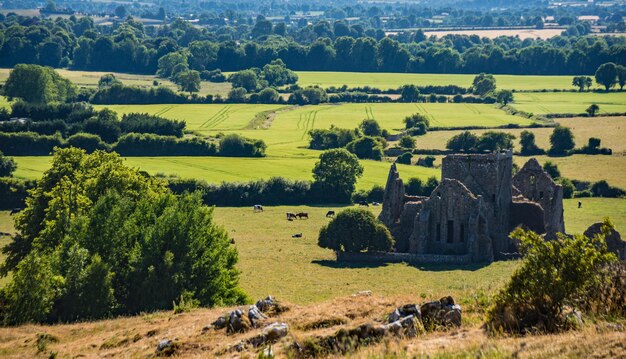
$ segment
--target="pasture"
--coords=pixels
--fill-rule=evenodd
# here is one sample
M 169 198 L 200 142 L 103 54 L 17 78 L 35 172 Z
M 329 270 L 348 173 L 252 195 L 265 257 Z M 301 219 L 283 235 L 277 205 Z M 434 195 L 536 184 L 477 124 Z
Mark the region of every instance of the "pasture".
M 564 113 L 578 114 L 583 113 L 592 104 L 597 104 L 600 108 L 599 114 L 605 113 L 626 112 L 626 93 L 622 92 L 612 92 L 608 93 L 594 92 L 585 92 L 581 93 L 577 92 L 545 92 L 540 93 L 518 93 L 514 94 L 514 102 L 512 106 L 520 110 L 537 114 Z
M 268 179 L 275 176 L 279 176 L 291 179 L 307 180 L 312 178 L 312 170 L 317 160 L 317 156 L 285 158 L 276 157 L 256 158 L 198 157 L 128 157 L 124 159 L 131 166 L 144 170 L 153 175 L 157 174 L 174 175 L 183 178 L 192 178 L 204 180 L 210 183 L 233 182 L 239 182 L 260 179 Z M 360 161 L 364 168 L 364 173 L 357 183 L 357 189 L 369 189 L 375 185 L 384 186 L 391 163 L 367 160 Z M 18 168 L 14 175 L 21 178 L 38 179 L 49 166 L 50 157 L 42 156 L 15 156 Z M 402 176 L 405 180 L 411 177 L 418 177 L 424 180 L 431 176 L 440 177 L 440 170 L 415 166 L 399 165 Z M 319 151 L 310 151 L 319 155 Z
M 383 90 L 394 89 L 406 84 L 414 84 L 420 86 L 434 85 L 439 86 L 454 85 L 464 87 L 471 87 L 475 74 L 428 74 L 406 73 L 373 73 L 351 72 L 315 72 L 297 71 L 299 77 L 298 84 L 302 87 L 316 85 L 325 88 L 332 86 L 339 87 L 345 85 L 352 87 L 361 87 L 366 86 L 375 87 Z M 574 88 L 571 84 L 573 76 L 543 76 L 521 75 L 495 75 L 498 89 L 507 89 L 519 91 L 536 91 L 545 89 L 550 90 L 554 89 L 569 90 Z
M 607 147 L 612 149 L 615 154 L 622 154 L 626 149 L 626 116 L 619 117 L 603 117 L 587 118 L 583 117 L 571 118 L 555 119 L 555 121 L 563 126 L 570 128 L 575 138 L 576 146 L 581 147 L 587 144 L 588 138 L 593 137 L 600 138 L 602 147 Z M 516 136 L 515 145 L 515 151 L 520 149 L 519 143 L 520 133 L 525 130 L 532 131 L 535 135 L 536 144 L 541 148 L 548 149 L 550 146 L 549 138 L 553 131 L 553 128 L 515 129 L 471 130 L 471 132 L 479 135 L 488 131 L 504 132 L 512 134 Z M 417 148 L 424 149 L 444 149 L 449 138 L 462 132 L 461 130 L 455 130 L 451 131 L 430 131 L 425 135 L 420 137 L 416 137 L 417 143 Z
M 113 73 L 119 81 L 126 85 L 146 88 L 153 87 L 153 81 L 157 80 L 160 85 L 167 87 L 178 92 L 178 86 L 168 79 L 159 78 L 154 75 L 133 74 L 123 73 Z M 85 71 L 78 71 L 63 69 L 55 69 L 61 76 L 67 78 L 73 83 L 80 87 L 97 87 L 100 77 L 111 72 Z M 199 95 L 216 94 L 226 96 L 231 87 L 230 83 L 214 83 L 202 80 Z M 0 83 L 5 83 L 11 70 L 6 68 L 0 68 Z
M 329 220 L 324 216 L 329 209 L 342 210 L 341 207 L 279 206 L 265 208 L 264 213 L 253 213 L 251 208 L 217 207 L 214 213 L 215 221 L 224 226 L 235 241 L 239 254 L 239 265 L 242 287 L 253 299 L 271 294 L 296 304 L 307 304 L 347 295 L 363 290 L 370 290 L 383 296 L 406 295 L 436 298 L 446 295 L 466 298 L 481 292 L 491 293 L 499 288 L 508 278 L 517 265 L 516 261 L 498 262 L 487 265 L 474 265 L 447 267 L 437 266 L 418 266 L 407 264 L 389 264 L 337 263 L 333 252 L 316 246 L 319 229 Z M 622 234 L 626 226 L 626 199 L 584 198 L 582 208 L 577 208 L 577 199 L 565 200 L 565 217 L 566 229 L 571 233 L 580 233 L 590 225 L 609 215 Z M 285 221 L 285 214 L 287 212 L 309 212 L 310 220 Z M 10 218 L 6 212 L 0 212 L 0 230 L 7 232 L 11 230 Z M 369 207 L 376 215 L 381 207 Z M 291 238 L 295 233 L 302 233 L 302 238 Z M 412 283 L 409 285 L 398 285 L 398 283 Z

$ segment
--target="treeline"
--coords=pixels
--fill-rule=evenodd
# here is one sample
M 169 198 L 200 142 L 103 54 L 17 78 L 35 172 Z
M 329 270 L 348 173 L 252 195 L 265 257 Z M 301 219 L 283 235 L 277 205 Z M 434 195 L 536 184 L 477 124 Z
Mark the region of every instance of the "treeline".
M 49 155 L 55 147 L 75 147 L 84 149 L 89 153 L 97 150 L 114 151 L 126 156 L 217 156 L 240 157 L 264 157 L 267 145 L 261 140 L 249 139 L 236 134 L 222 135 L 218 137 L 207 139 L 196 137 L 183 137 L 186 122 L 166 119 L 162 117 L 139 113 L 124 114 L 119 121 L 115 112 L 107 109 L 96 111 L 89 105 L 82 103 L 67 104 L 61 103 L 42 105 L 17 102 L 12 106 L 11 114 L 4 112 L 0 113 L 0 150 L 8 155 Z
M 311 36 L 300 40 L 273 33 L 250 40 L 218 37 L 214 31 L 199 29 L 187 22 L 179 20 L 155 30 L 148 31 L 139 21 L 129 19 L 118 25 L 112 34 L 100 33 L 89 18 L 76 19 L 38 20 L 9 16 L 0 25 L 3 40 L 0 44 L 0 66 L 11 67 L 19 63 L 33 63 L 56 67 L 69 67 L 74 69 L 145 73 L 155 74 L 163 57 L 176 58 L 183 67 L 200 72 L 210 70 L 236 71 L 255 67 L 261 68 L 279 58 L 291 70 L 440 73 L 473 73 L 488 72 L 498 74 L 592 74 L 602 63 L 611 62 L 626 66 L 626 39 L 622 37 L 570 36 L 559 36 L 546 40 L 503 37 L 492 39 L 461 35 L 448 35 L 442 38 L 426 38 L 422 32 L 407 32 L 393 39 L 382 35 L 336 31 L 330 23 L 320 22 L 307 28 Z M 256 22 L 266 24 L 266 20 L 261 18 Z

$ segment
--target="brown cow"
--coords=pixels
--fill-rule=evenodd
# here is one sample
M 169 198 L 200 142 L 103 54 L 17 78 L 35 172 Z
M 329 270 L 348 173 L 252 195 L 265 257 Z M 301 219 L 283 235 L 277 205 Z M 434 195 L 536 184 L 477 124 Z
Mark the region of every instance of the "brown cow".
M 304 219 L 304 218 L 308 219 L 309 217 L 308 218 L 308 213 L 306 212 L 300 212 L 295 215 L 300 219 Z

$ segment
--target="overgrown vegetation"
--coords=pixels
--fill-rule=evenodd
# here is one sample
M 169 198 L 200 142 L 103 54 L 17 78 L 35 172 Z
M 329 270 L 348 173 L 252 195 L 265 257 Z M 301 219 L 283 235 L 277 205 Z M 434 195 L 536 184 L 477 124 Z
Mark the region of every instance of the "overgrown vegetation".
M 321 247 L 331 249 L 337 252 L 387 251 L 393 249 L 394 241 L 387 227 L 377 220 L 371 212 L 363 209 L 346 209 L 338 214 L 328 225 L 322 227 L 319 232 L 318 245 Z

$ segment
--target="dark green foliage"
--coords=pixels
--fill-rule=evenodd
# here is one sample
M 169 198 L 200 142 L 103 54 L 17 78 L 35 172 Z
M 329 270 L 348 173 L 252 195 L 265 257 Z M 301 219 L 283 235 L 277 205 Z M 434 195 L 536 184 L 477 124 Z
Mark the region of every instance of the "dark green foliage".
M 193 70 L 186 70 L 188 71 L 183 71 L 176 74 L 173 80 L 179 87 L 181 91 L 189 92 L 190 93 L 199 91 L 201 87 L 201 83 L 200 72 Z
M 32 65 L 19 64 L 12 69 L 6 82 L 3 88 L 4 94 L 10 98 L 20 98 L 27 102 L 42 104 L 53 102 L 61 102 L 72 99 L 76 94 L 76 87 L 68 80 L 62 77 L 55 71 L 51 68 Z
M 572 81 L 572 85 L 577 87 L 579 88 L 579 92 L 582 92 L 586 89 L 584 88 L 589 89 L 593 83 L 593 80 L 588 76 L 575 76 Z
M 229 157 L 264 157 L 265 155 L 266 145 L 263 140 L 253 139 L 249 139 L 234 133 L 223 136 L 219 141 L 219 155 Z
M 233 87 L 229 92 L 227 98 L 228 102 L 233 103 L 245 103 L 246 101 L 246 96 L 247 92 L 245 88 L 241 87 Z
M 447 149 L 457 152 L 470 152 L 474 151 L 478 143 L 479 139 L 476 135 L 468 131 L 465 131 L 461 133 L 450 138 L 447 143 L 446 146 Z
M 520 154 L 523 156 L 528 156 L 544 154 L 546 152 L 537 146 L 535 142 L 535 135 L 532 131 L 525 130 L 520 133 L 520 143 L 521 149 Z
M 360 137 L 358 130 L 343 129 L 332 126 L 330 129 L 316 129 L 310 130 L 308 134 L 311 138 L 309 144 L 309 149 L 324 150 L 343 147 L 349 143 Z
M 70 146 L 83 149 L 88 153 L 91 153 L 97 150 L 108 150 L 109 146 L 104 142 L 101 139 L 98 135 L 86 133 L 78 133 L 71 136 L 67 139 L 67 144 Z
M 171 136 L 162 136 L 151 134 L 146 134 L 131 133 L 120 136 L 119 141 L 112 146 L 113 150 L 124 156 L 216 156 L 218 153 L 217 144 L 198 138 L 178 138 Z
M 5 210 L 16 208 L 22 208 L 24 205 L 29 190 L 35 187 L 36 181 L 25 180 L 9 177 L 0 177 L 0 198 L 3 198 L 0 202 L 0 209 Z
M 51 135 L 40 135 L 31 132 L 5 133 L 0 132 L 0 151 L 7 155 L 33 155 L 31 156 L 49 155 L 52 151 L 54 147 L 60 147 L 65 145 L 65 142 L 59 134 Z
M 89 133 L 96 134 L 103 140 L 108 143 L 112 143 L 117 141 L 122 132 L 120 126 L 116 113 L 108 109 L 104 109 L 98 113 L 98 115 L 85 121 L 83 125 L 83 131 Z
M 205 80 L 211 82 L 218 83 L 222 83 L 226 81 L 226 76 L 222 73 L 220 69 L 217 69 L 209 71 L 205 70 L 199 73 L 202 80 Z
M 482 134 L 479 138 L 476 147 L 477 151 L 486 151 L 490 152 L 506 150 L 513 150 L 513 141 L 516 137 L 514 135 L 504 132 L 487 131 Z
M 258 103 L 271 104 L 277 103 L 280 102 L 281 98 L 280 94 L 275 89 L 271 88 L 265 88 L 258 93 Z
M 369 136 L 378 137 L 383 135 L 383 131 L 380 126 L 376 120 L 372 118 L 373 119 L 365 119 L 360 123 L 359 128 L 364 135 Z
M 183 94 L 178 94 L 169 88 L 160 86 L 145 89 L 135 86 L 127 86 L 120 84 L 113 84 L 112 86 L 100 89 L 91 97 L 90 102 L 94 104 L 151 104 L 166 103 L 170 104 L 183 103 L 187 102 L 187 98 Z
M 430 196 L 435 188 L 439 185 L 439 180 L 435 177 L 429 177 L 425 183 L 421 179 L 417 178 L 410 178 L 405 186 L 405 190 L 406 194 L 414 196 Z
M 605 90 L 608 92 L 617 82 L 618 71 L 615 63 L 609 62 L 610 63 L 605 63 L 599 66 L 595 74 L 595 78 L 597 83 L 605 87 Z
M 511 236 L 519 242 L 523 261 L 513 275 L 510 281 L 495 297 L 493 306 L 489 309 L 487 327 L 494 331 L 502 331 L 524 333 L 533 330 L 552 332 L 568 329 L 568 324 L 563 312 L 566 306 L 577 308 L 588 299 L 587 295 L 588 289 L 598 284 L 601 279 L 598 272 L 601 268 L 615 260 L 615 256 L 607 251 L 604 235 L 588 238 L 578 234 L 570 238 L 560 234 L 557 240 L 548 241 L 533 232 L 516 229 Z M 604 221 L 603 234 L 614 228 L 609 220 Z
M 401 155 L 397 157 L 396 162 L 398 163 L 410 165 L 413 155 L 410 153 L 412 152 L 406 152 Z
M 296 73 L 288 69 L 283 61 L 278 59 L 272 61 L 268 64 L 264 66 L 261 71 L 260 76 L 262 78 L 266 81 L 269 86 L 281 86 L 290 84 L 294 84 L 298 81 L 298 77 Z
M 379 251 L 388 251 L 392 249 L 394 242 L 389 230 L 380 222 L 376 219 L 372 213 L 368 210 L 356 209 L 351 208 L 338 213 L 336 217 L 327 225 L 323 226 L 320 230 L 318 241 L 319 246 L 337 251 L 346 252 Z
M 551 149 L 550 147 L 549 153 L 550 155 L 561 156 L 567 155 L 575 146 L 574 140 L 574 136 L 571 130 L 566 127 L 558 126 L 554 128 L 553 132 L 550 137 Z
M 157 116 L 150 115 L 146 113 L 131 113 L 123 115 L 120 124 L 121 130 L 125 133 L 129 133 L 133 132 L 138 133 L 151 133 L 164 136 L 169 136 L 182 137 L 186 124 L 184 121 L 180 121 L 172 120 Z
M 303 89 L 299 89 L 295 91 L 289 98 L 288 103 L 293 104 L 303 105 L 310 104 L 315 105 L 329 101 L 325 90 L 321 88 L 317 87 L 312 87 L 310 86 Z
M 0 152 L 0 177 L 11 177 L 13 172 L 17 169 L 17 165 L 12 157 L 8 157 L 3 154 L 1 150 Z
M 228 76 L 228 81 L 232 83 L 233 88 L 237 88 L 240 87 L 244 89 L 249 92 L 255 91 L 259 86 L 257 74 L 251 70 L 243 70 L 232 74 Z
M 620 197 L 626 195 L 626 191 L 620 188 L 610 186 L 607 181 L 601 179 L 600 181 L 593 183 L 590 188 L 591 193 L 593 197 L 602 197 L 613 198 Z
M 384 141 L 379 137 L 364 136 L 356 139 L 346 145 L 346 149 L 357 156 L 360 159 L 366 159 L 381 160 L 383 156 Z
M 416 141 L 415 140 L 413 137 L 404 135 L 406 136 L 401 137 L 398 143 L 399 146 L 403 148 L 411 149 L 415 148 Z
M 496 81 L 493 75 L 489 74 L 481 73 L 474 78 L 473 83 L 473 93 L 482 97 L 484 97 L 496 91 Z
M 114 84 L 121 84 L 121 82 L 116 78 L 114 74 L 106 74 L 102 76 L 101 76 L 98 82 L 98 87 L 101 88 L 109 87 L 113 85 Z
M 318 191 L 320 199 L 333 199 L 339 202 L 349 202 L 358 178 L 362 176 L 363 172 L 363 168 L 355 155 L 344 149 L 332 149 L 322 153 L 319 160 L 315 165 L 313 169 L 314 184 L 313 184 L 314 190 Z
M 408 116 L 402 120 L 405 124 L 405 127 L 407 130 L 415 127 L 422 123 L 425 124 L 426 128 L 428 128 L 430 124 L 429 118 L 424 115 L 419 113 L 415 113 L 415 114 Z
M 589 106 L 585 111 L 589 116 L 594 117 L 599 110 L 600 109 L 598 105 L 597 104 L 593 104 Z
M 512 102 L 514 101 L 513 91 L 509 90 L 501 90 L 497 92 L 496 97 L 497 102 L 503 105 L 507 105 Z
M 16 222 L 19 233 L 4 251 L 9 256 L 2 269 L 4 274 L 12 270 L 12 279 L 3 290 L 2 316 L 5 324 L 19 324 L 27 321 L 48 322 L 95 319 L 118 314 L 133 314 L 143 311 L 171 309 L 174 301 L 184 295 L 206 306 L 242 303 L 246 298 L 238 288 L 237 253 L 231 245 L 226 231 L 213 223 L 212 209 L 202 205 L 200 194 L 173 196 L 162 183 L 125 166 L 119 155 L 100 152 L 88 155 L 76 149 L 57 150 L 52 161 L 52 168 L 44 173 Z
M 414 85 L 403 85 L 401 88 L 401 95 L 399 101 L 402 102 L 418 102 L 420 95 L 419 89 Z
M 561 175 L 557 165 L 554 163 L 550 161 L 546 161 L 543 165 L 543 169 L 553 178 L 551 179 L 556 179 L 560 177 Z

